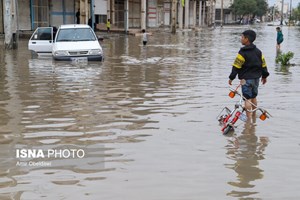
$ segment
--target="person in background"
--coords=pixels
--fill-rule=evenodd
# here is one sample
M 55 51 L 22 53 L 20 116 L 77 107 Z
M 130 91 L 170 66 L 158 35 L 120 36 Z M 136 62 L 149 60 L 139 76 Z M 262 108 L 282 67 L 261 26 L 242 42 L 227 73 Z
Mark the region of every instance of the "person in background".
M 78 9 L 78 11 L 76 13 L 76 23 L 79 24 L 80 24 L 80 9 Z
M 89 18 L 88 20 L 88 24 L 92 29 L 92 18 Z
M 141 36 L 142 38 L 142 42 L 143 46 L 146 46 L 148 41 L 148 35 L 152 35 L 152 33 L 147 33 L 145 29 L 142 29 L 141 32 L 135 34 L 135 36 Z
M 145 47 L 148 41 L 148 32 L 147 34 L 144 28 L 142 31 L 142 36 L 143 44 Z
M 110 24 L 110 19 L 107 19 L 106 28 L 107 26 L 107 32 L 109 33 L 110 32 L 111 22 Z
M 276 45 L 278 51 L 279 49 L 280 51 L 280 45 L 283 41 L 284 40 L 281 28 L 279 27 L 276 28 L 277 33 L 277 37 L 276 42 L 277 40 L 277 47 Z
M 53 40 L 55 40 L 56 34 L 58 29 L 56 29 L 58 28 L 54 26 L 53 29 Z

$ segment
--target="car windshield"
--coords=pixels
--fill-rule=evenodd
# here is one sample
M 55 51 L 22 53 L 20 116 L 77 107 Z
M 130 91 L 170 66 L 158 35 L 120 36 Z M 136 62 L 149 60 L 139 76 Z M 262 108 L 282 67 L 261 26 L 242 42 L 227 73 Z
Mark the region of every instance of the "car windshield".
M 61 29 L 58 33 L 56 40 L 56 42 L 60 42 L 77 41 L 94 41 L 97 39 L 90 28 L 71 28 L 69 29 Z

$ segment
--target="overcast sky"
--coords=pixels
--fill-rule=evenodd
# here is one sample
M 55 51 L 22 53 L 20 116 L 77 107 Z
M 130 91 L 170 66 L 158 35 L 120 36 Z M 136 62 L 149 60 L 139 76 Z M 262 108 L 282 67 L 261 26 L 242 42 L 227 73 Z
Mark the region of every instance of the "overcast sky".
M 300 0 L 284 0 L 284 2 L 288 2 L 288 3 L 292 2 L 293 7 L 297 7 L 297 6 L 300 1 Z M 270 6 L 274 5 L 277 1 L 278 0 L 268 0 L 268 2 L 269 6 Z

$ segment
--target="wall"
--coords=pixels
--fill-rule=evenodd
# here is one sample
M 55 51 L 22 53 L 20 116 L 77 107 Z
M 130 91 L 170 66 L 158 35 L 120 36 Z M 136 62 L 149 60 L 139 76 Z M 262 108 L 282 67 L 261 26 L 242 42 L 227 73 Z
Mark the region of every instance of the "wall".
M 51 26 L 55 26 L 58 27 L 62 24 L 64 23 L 63 20 L 62 12 L 63 2 L 61 1 L 52 1 L 51 10 L 50 18 L 51 24 Z
M 171 5 L 172 7 L 171 3 L 167 2 L 169 3 L 164 3 L 164 25 L 171 25 Z
M 148 23 L 147 26 L 150 27 L 157 27 L 157 0 L 148 0 L 147 19 Z
M 94 0 L 95 4 L 94 14 L 97 15 L 107 15 L 107 6 L 108 0 Z
M 64 19 L 65 19 L 64 23 L 67 24 L 71 24 L 76 23 L 75 20 L 76 17 L 75 16 L 77 9 L 75 12 L 75 4 L 74 0 L 73 1 L 69 0 L 64 0 Z
M 18 0 L 18 4 L 19 20 L 19 30 L 31 30 L 31 23 L 30 6 L 30 0 Z
M 223 9 L 227 9 L 232 5 L 233 1 L 234 0 L 223 0 Z M 217 9 L 221 9 L 221 0 L 217 0 L 215 4 L 215 8 Z
M 193 25 L 194 19 L 194 1 L 189 1 L 189 23 L 188 21 L 189 26 Z
M 19 30 L 31 30 L 31 24 L 30 7 L 30 0 L 18 0 L 17 4 L 18 8 L 17 7 L 18 13 L 18 14 L 19 20 L 18 18 L 19 26 Z M 3 0 L 0 0 L 0 21 L 0 33 L 4 33 L 4 29 L 3 8 Z
M 141 27 L 141 1 L 139 0 L 129 0 L 129 19 L 128 17 L 129 23 L 129 28 L 137 28 Z
M 52 1 L 52 3 L 50 9 L 50 18 L 51 26 L 54 26 L 58 27 L 63 24 L 74 24 L 75 22 L 75 12 L 76 14 L 75 8 L 75 4 L 74 0 L 73 1 L 67 0 L 63 0 L 59 1 Z

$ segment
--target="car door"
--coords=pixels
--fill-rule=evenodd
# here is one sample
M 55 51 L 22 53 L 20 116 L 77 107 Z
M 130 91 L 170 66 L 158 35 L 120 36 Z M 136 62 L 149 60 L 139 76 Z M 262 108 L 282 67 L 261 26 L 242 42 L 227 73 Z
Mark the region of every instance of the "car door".
M 52 53 L 53 39 L 54 41 L 53 27 L 38 27 L 34 32 L 31 37 L 28 43 L 28 49 L 37 53 L 38 54 L 45 54 Z

